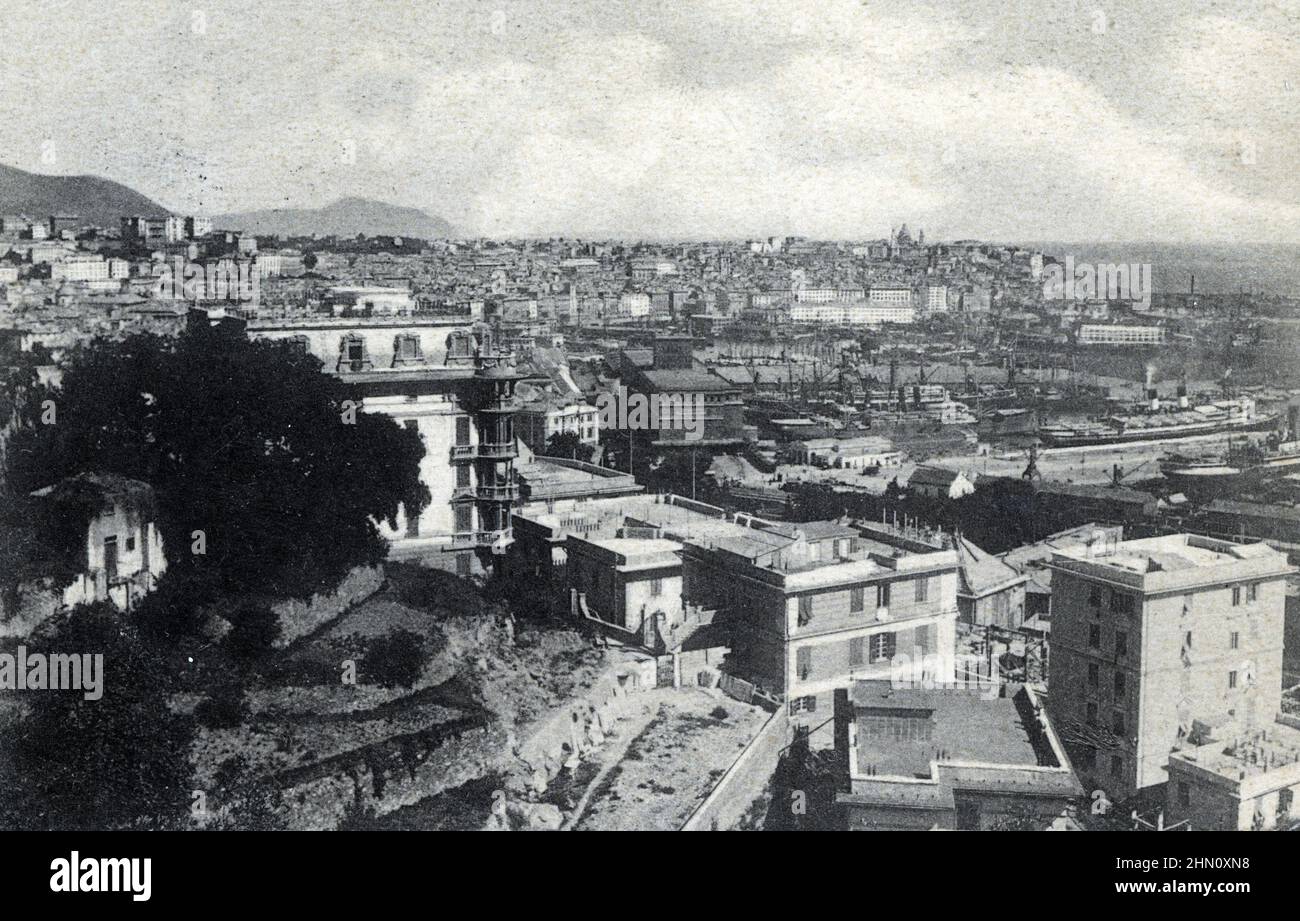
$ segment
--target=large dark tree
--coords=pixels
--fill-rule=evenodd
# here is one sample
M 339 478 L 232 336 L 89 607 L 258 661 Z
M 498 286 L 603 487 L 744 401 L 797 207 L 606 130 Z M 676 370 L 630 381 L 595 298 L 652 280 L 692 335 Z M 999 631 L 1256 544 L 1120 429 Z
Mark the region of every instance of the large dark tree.
M 57 424 L 22 427 L 11 440 L 7 457 L 10 486 L 20 495 L 82 471 L 105 471 L 144 481 L 156 487 L 159 522 L 172 579 L 182 580 L 202 595 L 253 593 L 302 596 L 334 587 L 353 565 L 377 562 L 386 552 L 375 521 L 394 522 L 401 502 L 420 508 L 429 500 L 417 474 L 424 448 L 417 434 L 403 429 L 386 416 L 358 411 L 349 385 L 322 371 L 319 360 L 284 343 L 250 341 L 238 327 L 195 325 L 174 340 L 139 334 L 118 342 L 97 341 L 76 354 L 56 393 Z
M 192 737 L 191 721 L 169 709 L 170 687 L 167 678 L 132 627 L 110 603 L 79 607 L 42 625 L 42 634 L 28 642 L 30 652 L 102 655 L 101 698 L 87 701 L 82 690 L 34 690 L 23 695 L 30 711 L 15 727 L 6 727 L 0 757 L 0 825 L 11 828 L 64 829 L 177 827 L 186 821 L 192 788 L 189 753 Z
M 582 442 L 581 438 L 574 432 L 561 432 L 551 435 L 546 441 L 542 455 L 547 456 L 589 461 L 592 455 L 592 447 Z
M 53 571 L 59 568 L 56 561 L 51 561 L 49 549 L 41 544 L 34 526 L 36 510 L 30 497 L 9 481 L 5 474 L 7 456 L 17 433 L 38 424 L 44 401 L 50 395 L 37 379 L 37 363 L 49 360 L 48 355 L 18 351 L 12 342 L 0 343 L 0 617 L 13 617 L 19 604 L 18 587 L 25 580 L 49 574 L 62 584 L 65 573 Z

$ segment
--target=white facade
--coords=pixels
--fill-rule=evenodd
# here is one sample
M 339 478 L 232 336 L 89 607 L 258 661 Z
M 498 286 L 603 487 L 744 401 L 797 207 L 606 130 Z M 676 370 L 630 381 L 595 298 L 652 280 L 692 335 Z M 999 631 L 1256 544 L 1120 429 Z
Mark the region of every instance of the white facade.
M 91 520 L 87 529 L 86 548 L 87 567 L 63 592 L 63 604 L 68 607 L 107 600 L 124 610 L 132 607 L 141 596 L 151 591 L 167 568 L 162 539 L 154 522 L 137 520 L 122 505 L 114 503 L 112 507 Z
M 355 310 L 369 310 L 372 314 L 383 315 L 407 314 L 413 311 L 414 303 L 410 291 L 402 288 L 347 286 L 338 286 L 330 289 L 329 295 L 335 314 L 341 313 L 345 308 L 350 307 Z
M 651 303 L 649 294 L 636 292 L 624 292 L 620 297 L 618 307 L 619 315 L 633 317 L 644 317 L 650 315 Z
M 99 256 L 80 255 L 54 262 L 51 266 L 51 281 L 87 282 L 110 280 L 109 264 Z
M 887 323 L 909 324 L 915 322 L 916 310 L 909 304 L 878 304 L 867 301 L 845 302 L 834 301 L 823 303 L 818 302 L 804 303 L 796 302 L 790 306 L 791 321 L 798 322 L 872 326 Z
M 1078 333 L 1078 342 L 1087 345 L 1160 345 L 1166 342 L 1166 331 L 1164 327 L 1143 325 L 1095 324 L 1081 324 Z
M 864 289 L 860 288 L 810 287 L 794 290 L 794 299 L 796 303 L 830 303 L 837 302 L 844 303 L 864 300 L 865 294 Z
M 868 300 L 870 304 L 875 305 L 901 306 L 910 308 L 913 304 L 913 292 L 910 287 L 898 285 L 871 285 L 868 294 Z
M 925 290 L 926 304 L 927 309 L 932 312 L 946 312 L 948 308 L 948 288 L 944 285 L 928 285 Z

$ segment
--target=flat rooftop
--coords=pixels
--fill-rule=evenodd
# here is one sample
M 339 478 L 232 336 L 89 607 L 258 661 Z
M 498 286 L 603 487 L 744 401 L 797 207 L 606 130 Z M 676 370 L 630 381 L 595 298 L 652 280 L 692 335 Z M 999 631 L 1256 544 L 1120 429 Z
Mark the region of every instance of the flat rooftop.
M 517 476 L 527 490 L 527 500 L 533 502 L 573 498 L 619 495 L 643 492 L 643 487 L 629 474 L 580 462 L 564 461 L 557 463 L 555 458 L 537 456 L 532 461 L 516 464 Z
M 1078 546 L 1056 551 L 1052 557 L 1052 566 L 1122 583 L 1146 592 L 1169 591 L 1198 584 L 1280 576 L 1294 571 L 1288 564 L 1285 556 L 1262 542 L 1241 544 L 1190 534 L 1174 534 L 1126 541 L 1100 539 L 1093 541 L 1085 540 Z
M 897 689 L 887 681 L 858 681 L 851 687 L 850 698 L 855 711 L 857 773 L 912 778 L 931 778 L 931 762 L 966 762 L 1017 767 L 1042 765 L 1024 714 L 1013 697 L 987 698 L 987 690 L 971 688 Z
M 880 536 L 864 537 L 858 528 L 832 521 L 799 523 L 771 522 L 741 513 L 729 516 L 721 509 L 678 497 L 644 494 L 584 501 L 562 511 L 548 512 L 539 504 L 515 512 L 518 517 L 548 527 L 556 537 L 568 533 L 593 541 L 620 537 L 622 529 L 652 528 L 659 532 L 656 536 L 710 550 L 725 551 L 753 561 L 763 558 L 770 563 L 779 553 L 779 562 L 762 568 L 789 578 L 786 584 L 806 588 L 837 584 L 847 579 L 866 579 L 892 572 L 956 566 L 956 553 L 922 545 L 903 549 Z M 794 533 L 800 532 L 810 541 L 853 540 L 853 550 L 833 555 L 823 548 L 816 558 L 783 551 L 795 545 Z M 649 537 L 653 535 L 634 532 L 634 536 Z
M 648 538 L 611 538 L 591 541 L 591 544 L 620 556 L 625 562 L 617 568 L 623 571 L 676 565 L 680 563 L 677 553 L 680 549 L 680 544 L 669 540 Z
M 1300 763 L 1300 730 L 1281 723 L 1273 723 L 1264 728 L 1237 734 L 1224 741 L 1213 741 L 1201 746 L 1176 752 L 1174 756 L 1228 780 L 1238 781 L 1262 776 L 1270 772 Z

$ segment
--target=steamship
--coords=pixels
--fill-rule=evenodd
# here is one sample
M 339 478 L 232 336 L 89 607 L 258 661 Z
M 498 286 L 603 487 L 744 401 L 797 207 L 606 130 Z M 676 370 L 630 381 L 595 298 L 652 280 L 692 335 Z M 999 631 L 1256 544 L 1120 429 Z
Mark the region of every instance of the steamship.
M 1192 405 L 1187 398 L 1185 387 L 1180 385 L 1177 404 L 1163 405 L 1154 389 L 1148 387 L 1148 403 L 1136 407 L 1130 412 L 1111 415 L 1083 423 L 1040 426 L 1037 437 L 1048 447 L 1067 447 L 1120 444 L 1153 440 L 1172 439 L 1236 432 L 1265 431 L 1276 428 L 1279 417 L 1277 413 L 1260 413 L 1253 398 L 1243 396 L 1216 400 Z
M 1289 407 L 1287 431 L 1284 437 L 1277 434 L 1270 435 L 1262 444 L 1229 445 L 1226 451 L 1190 456 L 1176 453 L 1167 455 L 1160 462 L 1161 471 L 1175 489 L 1190 494 L 1220 493 L 1225 489 L 1251 485 L 1275 477 L 1300 471 L 1300 441 L 1297 437 L 1297 429 L 1300 425 L 1300 405 Z

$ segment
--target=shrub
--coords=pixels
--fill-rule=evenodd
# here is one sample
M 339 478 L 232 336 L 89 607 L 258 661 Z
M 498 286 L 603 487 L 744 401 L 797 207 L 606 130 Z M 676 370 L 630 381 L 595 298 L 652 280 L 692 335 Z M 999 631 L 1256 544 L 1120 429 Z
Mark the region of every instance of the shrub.
M 246 602 L 228 616 L 232 626 L 224 641 L 231 656 L 242 663 L 253 664 L 265 658 L 272 649 L 281 632 L 281 626 L 277 615 L 267 606 Z
M 399 630 L 372 640 L 361 664 L 361 671 L 367 681 L 385 688 L 402 687 L 410 688 L 421 675 L 425 661 L 425 637 L 410 630 Z
M 242 687 L 234 684 L 225 684 L 215 689 L 195 708 L 195 717 L 200 724 L 210 729 L 218 729 L 233 728 L 242 724 L 247 720 L 250 712 Z

